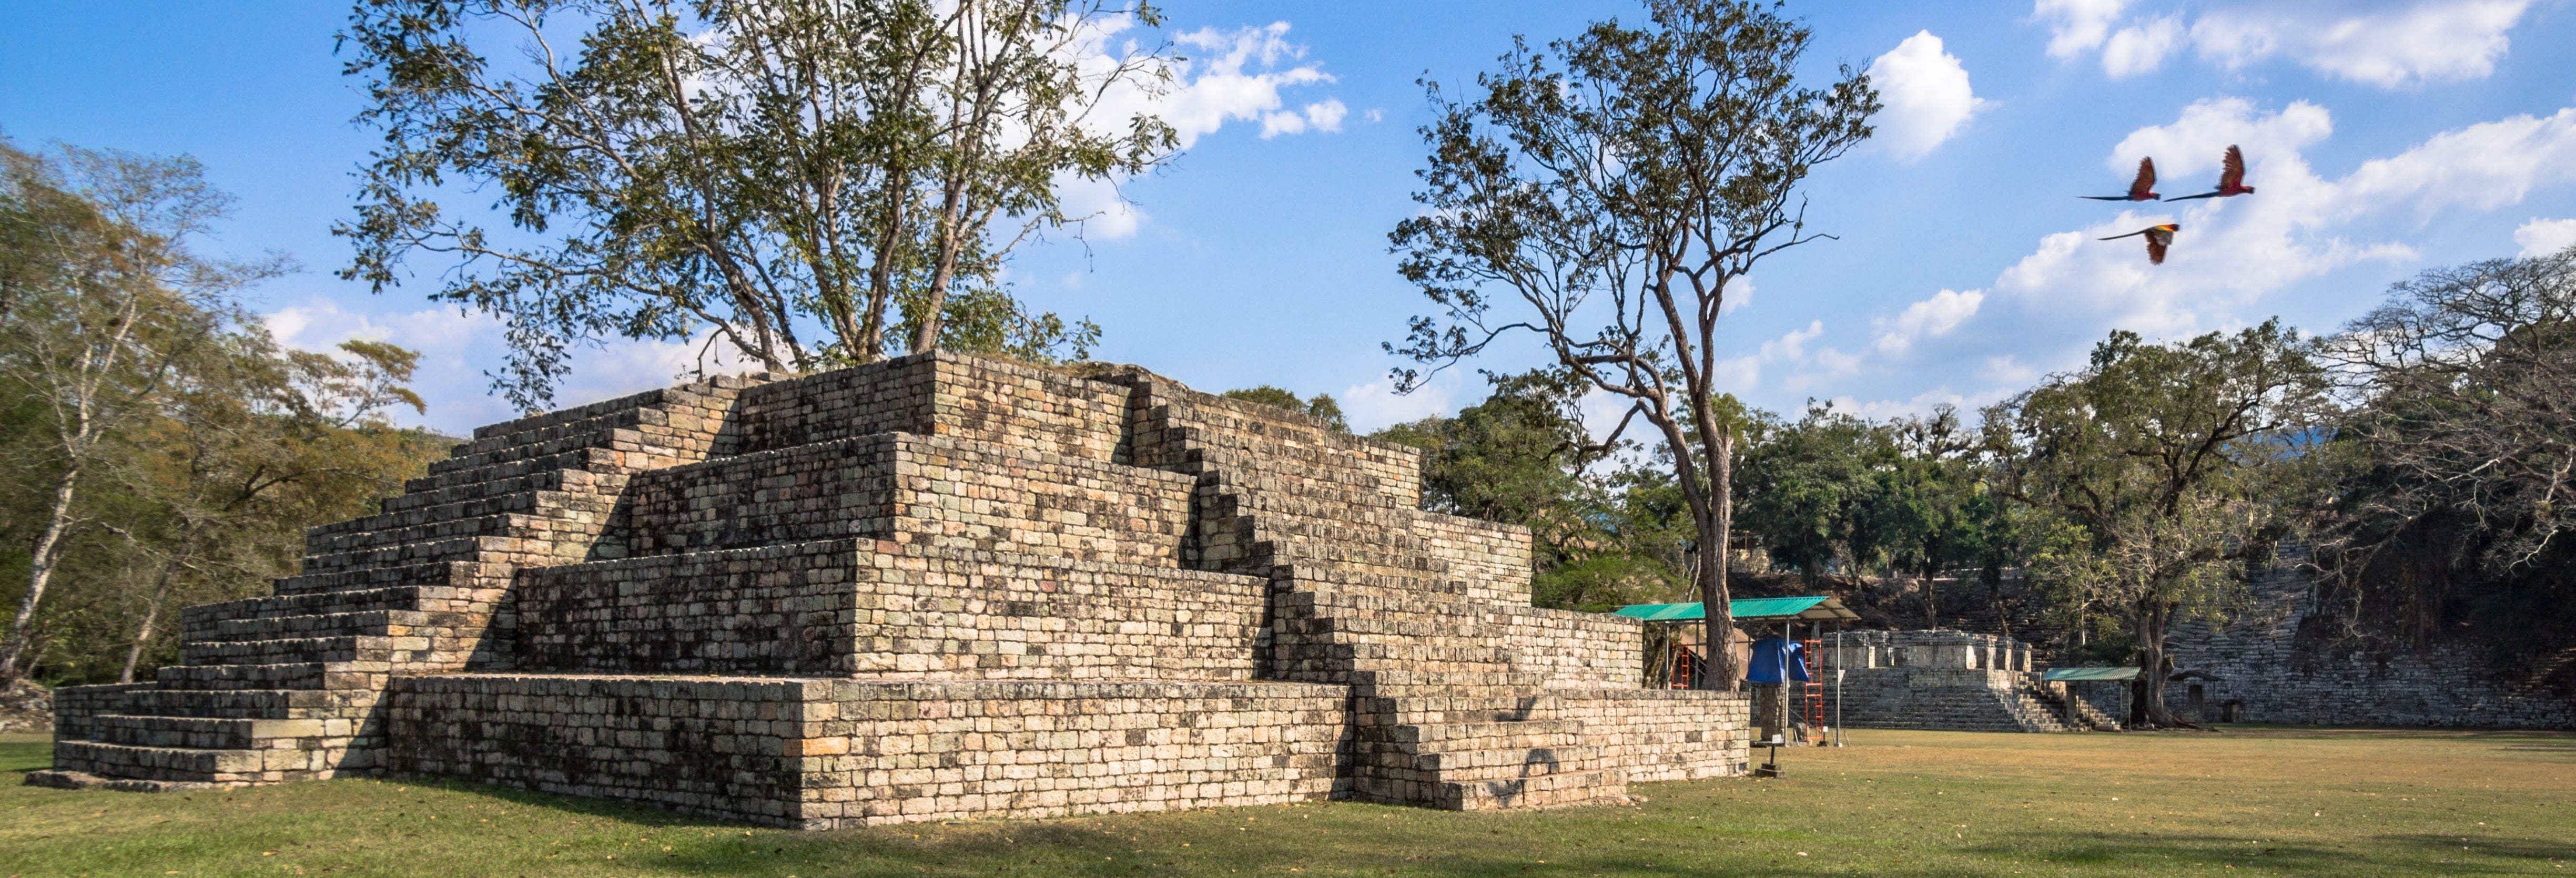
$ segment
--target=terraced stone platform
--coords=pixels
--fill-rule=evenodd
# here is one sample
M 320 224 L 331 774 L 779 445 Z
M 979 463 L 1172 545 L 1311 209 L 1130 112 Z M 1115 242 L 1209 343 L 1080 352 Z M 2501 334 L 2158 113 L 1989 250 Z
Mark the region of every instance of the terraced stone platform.
M 719 378 L 484 427 L 376 515 L 311 530 L 304 574 L 277 582 L 274 595 L 188 609 L 184 661 L 146 684 L 61 690 L 55 767 L 29 783 L 169 789 L 329 778 L 345 773 L 447 775 L 799 827 L 1002 816 L 1034 816 L 1346 798 L 1469 810 L 1623 801 L 1627 782 L 1738 774 L 1745 760 L 1745 704 L 1740 697 L 1642 688 L 1642 634 L 1633 619 L 1530 607 L 1528 534 L 1522 529 L 1420 511 L 1416 452 L 1339 433 L 1306 416 L 1200 393 L 1135 367 L 1040 368 L 936 352 L 799 378 Z

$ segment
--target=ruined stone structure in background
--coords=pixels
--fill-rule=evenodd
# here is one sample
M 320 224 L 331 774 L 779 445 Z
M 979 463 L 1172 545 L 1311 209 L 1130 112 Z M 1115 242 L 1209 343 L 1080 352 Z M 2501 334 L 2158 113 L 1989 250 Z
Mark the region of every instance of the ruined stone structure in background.
M 2118 722 L 2076 692 L 2071 698 L 2065 684 L 2042 681 L 2034 667 L 2031 646 L 2009 638 L 1951 630 L 1857 631 L 1826 635 L 1823 668 L 1829 686 L 1837 667 L 1846 671 L 1840 696 L 1842 721 L 1851 727 L 1973 731 L 2048 732 L 2120 728 Z
M 2355 643 L 2315 644 L 2301 650 L 2300 629 L 2314 611 L 2314 579 L 2296 565 L 2303 559 L 2294 552 L 2280 564 L 2259 572 L 2251 578 L 2252 606 L 2221 625 L 2186 621 L 2172 633 L 2174 669 L 2190 678 L 2167 684 L 2167 706 L 2187 719 L 2273 723 L 2345 725 L 2403 725 L 2507 728 L 2576 728 L 2576 703 L 2536 682 L 2508 679 L 2492 672 L 2481 649 L 2467 644 L 2439 644 L 2423 649 L 2374 650 Z
M 1200 393 L 1133 367 L 1098 367 L 1076 374 L 938 353 L 783 380 L 715 379 L 485 427 L 377 515 L 312 530 L 305 568 L 266 596 L 187 610 L 185 660 L 145 684 L 61 689 L 55 767 L 29 782 L 150 789 L 311 779 L 370 772 L 451 776 L 799 827 L 994 816 L 1042 816 L 1341 798 L 1467 809 L 1623 800 L 1627 782 L 1738 774 L 1746 758 L 1743 699 L 1732 695 L 1642 688 L 1642 633 L 1633 619 L 1530 607 L 1527 531 L 1420 511 L 1416 452 L 1339 433 L 1306 416 Z

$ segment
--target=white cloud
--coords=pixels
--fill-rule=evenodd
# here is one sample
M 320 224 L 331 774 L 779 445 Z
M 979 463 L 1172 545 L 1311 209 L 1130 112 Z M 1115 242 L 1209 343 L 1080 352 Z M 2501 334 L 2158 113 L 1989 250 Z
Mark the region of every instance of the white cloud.
M 2160 68 L 2164 62 L 2182 44 L 2184 29 L 2178 16 L 2168 16 L 2121 28 L 2103 44 L 2101 62 L 2106 75 L 2115 80 L 2149 72 Z
M 1389 426 L 1453 412 L 1461 389 L 1461 380 L 1455 369 L 1434 376 L 1423 386 L 1408 394 L 1396 394 L 1390 378 L 1348 387 L 1336 398 L 1354 432 L 1365 434 Z
M 2571 246 L 2576 246 L 2576 219 L 2535 219 L 2517 228 L 2513 236 L 2520 249 L 2520 255 L 2526 257 L 2550 255 Z
M 1991 103 L 1975 97 L 1960 59 L 1945 52 L 1940 38 L 1924 30 L 1913 35 L 1873 61 L 1867 73 L 1879 92 L 1886 108 L 1875 118 L 1879 141 L 1901 159 L 1920 158 L 1956 134 L 1974 115 Z
M 2293 154 L 2330 136 L 2334 126 L 2325 108 L 2303 101 L 2295 101 L 2277 113 L 2263 114 L 2248 100 L 2230 97 L 2198 100 L 2184 108 L 2174 124 L 2140 127 L 2121 140 L 2104 160 L 2107 168 L 2124 176 L 2133 171 L 2141 158 L 2154 157 L 2162 179 L 2161 186 L 2169 196 L 2202 190 L 2179 179 L 2188 175 L 2210 173 L 2210 188 L 2215 188 L 2215 173 L 2228 146 L 2241 146 L 2251 159 Z
M 1186 57 L 1169 65 L 1167 82 L 1148 78 L 1106 91 L 1087 117 L 1086 125 L 1121 131 L 1136 114 L 1153 114 L 1172 127 L 1182 150 L 1233 122 L 1258 122 L 1261 139 L 1312 132 L 1339 132 L 1348 109 L 1338 98 L 1328 98 L 1289 110 L 1286 94 L 1296 89 L 1332 83 L 1335 79 L 1305 57 L 1305 47 L 1286 40 L 1291 26 L 1285 21 L 1227 31 L 1205 28 L 1172 37 Z M 1082 234 L 1095 241 L 1130 237 L 1151 218 L 1119 194 L 1120 180 L 1084 180 L 1060 177 L 1057 190 L 1070 216 L 1087 217 Z M 1104 77 L 1133 46 L 1118 43 L 1120 34 L 1138 24 L 1131 16 L 1114 16 L 1081 38 L 1072 50 L 1091 74 Z
M 2050 23 L 2052 37 L 2046 50 L 2051 57 L 2070 58 L 2103 45 L 2110 32 L 2111 27 L 2127 4 L 2125 0 L 2035 0 L 2033 17 Z
M 1813 320 L 1805 327 L 1792 330 L 1775 339 L 1763 342 L 1754 353 L 1722 360 L 1717 363 L 1713 380 L 1720 388 L 1741 393 L 1753 390 L 1760 382 L 1763 367 L 1768 364 L 1802 365 L 1810 360 L 1807 345 L 1822 335 L 1824 328 L 1822 320 Z M 1839 364 L 1843 355 L 1827 348 L 1825 354 Z
M 2201 13 L 2186 25 L 2181 14 L 2125 17 L 2127 4 L 2116 0 L 2038 0 L 2033 16 L 2051 26 L 2048 55 L 2069 60 L 2099 48 L 2104 72 L 2115 79 L 2153 71 L 2187 43 L 2203 61 L 2231 71 L 2282 58 L 2327 77 L 2394 89 L 2488 77 L 2510 46 L 2509 34 L 2532 4 L 2531 0 L 2420 0 L 2402 5 L 2356 8 L 2350 3 L 2278 0 L 2235 3 Z
M 2002 385 L 2018 386 L 2033 383 L 2041 373 L 2036 368 L 2020 363 L 2014 354 L 1986 357 L 1976 376 L 1983 380 Z
M 1226 31 L 1207 28 L 1178 35 L 1173 39 L 1193 56 L 1174 65 L 1174 82 L 1180 84 L 1161 95 L 1138 95 L 1146 105 L 1140 111 L 1153 112 L 1173 126 L 1183 149 L 1191 147 L 1199 137 L 1218 131 L 1227 121 L 1261 121 L 1263 137 L 1304 132 L 1309 125 L 1328 131 L 1338 130 L 1342 104 L 1329 100 L 1331 125 L 1323 125 L 1323 117 L 1284 110 L 1283 90 L 1335 81 L 1315 63 L 1304 62 L 1305 47 L 1288 42 L 1289 23 L 1285 22 Z M 1131 114 L 1120 113 L 1107 117 L 1122 122 Z M 1326 104 L 1309 105 L 1309 112 Z
M 2424 217 L 2441 208 L 2458 206 L 2491 209 L 2520 201 L 2534 187 L 2576 181 L 2576 106 L 2545 117 L 2521 115 L 2441 133 L 2397 156 L 2368 161 L 2346 179 L 2342 210 L 2348 214 L 2378 211 L 2389 205 L 2405 205 Z
M 1985 297 L 1983 290 L 1962 291 L 1943 289 L 1931 297 L 1911 304 L 1895 318 L 1878 321 L 1879 333 L 1873 344 L 1879 351 L 1893 355 L 1907 352 L 1917 340 L 1946 334 L 1974 315 Z
M 2507 35 L 2530 5 L 2528 0 L 2430 0 L 2402 9 L 2343 15 L 2314 4 L 2216 11 L 2201 16 L 2192 26 L 2192 41 L 2204 59 L 2235 69 L 2280 55 L 2332 77 L 2393 89 L 2438 82 L 2478 79 L 2489 76 L 2510 45 Z

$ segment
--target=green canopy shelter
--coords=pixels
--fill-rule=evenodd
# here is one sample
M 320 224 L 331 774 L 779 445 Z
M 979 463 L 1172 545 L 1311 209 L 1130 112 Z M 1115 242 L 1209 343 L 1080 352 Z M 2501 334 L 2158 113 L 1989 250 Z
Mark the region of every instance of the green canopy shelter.
M 1731 616 L 1739 622 L 1839 621 L 1855 621 L 1860 617 L 1831 596 L 1789 597 L 1735 599 L 1730 601 Z M 1631 605 L 1615 610 L 1615 614 L 1652 622 L 1696 621 L 1706 618 L 1705 605 L 1701 602 Z

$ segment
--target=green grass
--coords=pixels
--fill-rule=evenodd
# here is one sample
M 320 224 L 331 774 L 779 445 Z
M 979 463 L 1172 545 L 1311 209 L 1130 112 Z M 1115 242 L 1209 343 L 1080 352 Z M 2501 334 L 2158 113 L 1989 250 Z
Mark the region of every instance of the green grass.
M 1464 814 L 1341 803 L 1037 821 L 994 821 L 807 833 L 749 827 L 582 800 L 446 782 L 345 780 L 211 793 L 145 795 L 22 787 L 16 774 L 49 763 L 44 740 L 15 734 L 0 744 L 0 875 L 749 875 L 1395 875 L 1424 876 L 1816 874 L 2569 874 L 2576 854 L 2576 735 L 2236 728 L 2219 734 L 2047 735 L 1854 732 L 1850 749 L 1787 752 L 1788 778 L 1637 785 L 1643 805 L 1500 814 Z

